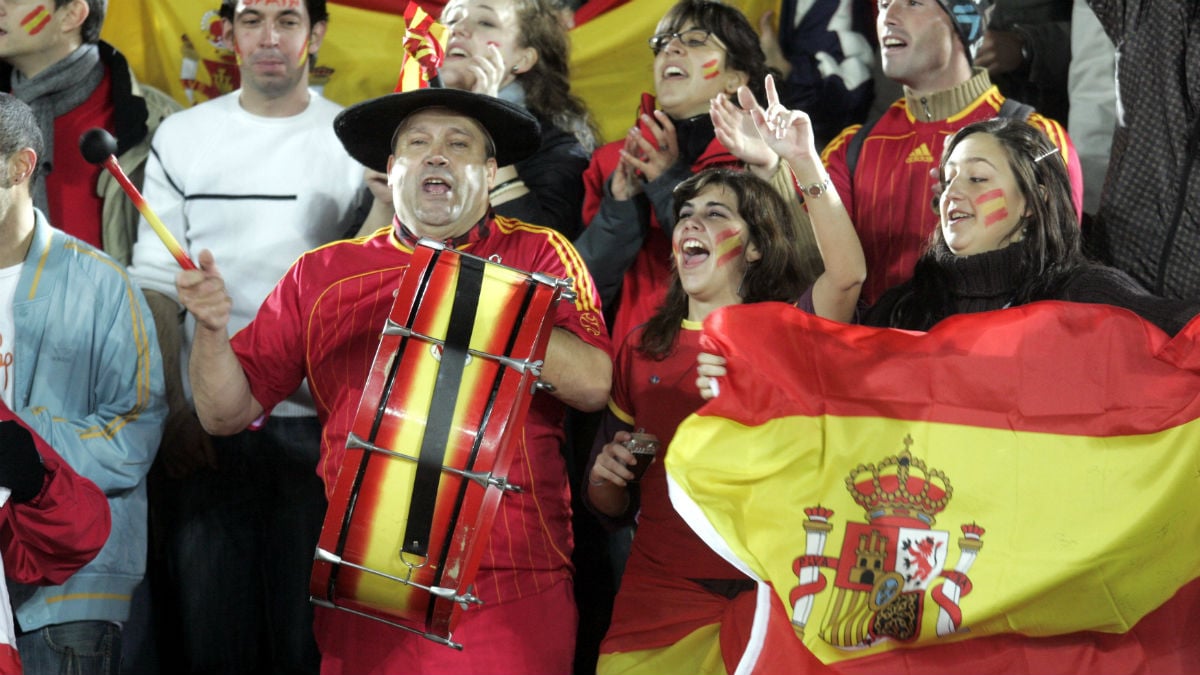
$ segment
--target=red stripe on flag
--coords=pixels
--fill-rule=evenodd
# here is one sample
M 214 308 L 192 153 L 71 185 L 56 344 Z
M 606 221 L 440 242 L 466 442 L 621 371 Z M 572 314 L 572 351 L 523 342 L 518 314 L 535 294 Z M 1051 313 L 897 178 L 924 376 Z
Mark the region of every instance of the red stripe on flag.
M 835 323 L 800 311 L 785 303 L 758 303 L 722 308 L 708 317 L 701 343 L 708 352 L 749 358 L 750 345 L 760 345 L 763 327 L 770 326 L 792 341 L 787 345 L 773 341 L 772 349 L 754 353 L 755 363 L 764 372 L 785 374 L 768 387 L 722 383 L 722 395 L 706 404 L 697 414 L 725 416 L 745 425 L 761 425 L 772 419 L 796 415 L 877 416 L 882 413 L 873 403 L 861 401 L 861 382 L 872 381 L 875 401 L 887 401 L 886 416 L 896 419 L 928 420 L 926 405 L 911 394 L 922 387 L 938 391 L 942 401 L 955 401 L 940 408 L 939 423 L 1085 436 L 1112 436 L 1156 433 L 1200 418 L 1200 400 L 1194 395 L 1200 385 L 1200 351 L 1189 348 L 1200 339 L 1200 319 L 1194 320 L 1173 340 L 1127 310 L 1096 304 L 1046 301 L 986 314 L 986 319 L 970 314 L 952 316 L 936 324 L 928 334 Z M 1105 372 L 1122 371 L 1124 387 L 1108 392 L 1102 387 L 1078 392 L 1074 401 L 1044 393 L 1055 389 L 1044 384 L 1068 373 L 1082 380 L 1096 371 L 1095 354 L 1084 349 L 1066 359 L 1046 352 L 1043 335 L 1080 335 L 1102 333 L 1113 336 L 1105 345 Z M 970 383 L 954 388 L 947 383 L 964 382 L 963 372 L 971 372 L 970 382 L 993 382 L 992 396 L 1007 403 L 1007 412 L 967 410 L 961 399 L 970 396 Z M 794 355 L 825 353 L 838 360 L 840 377 L 830 380 L 813 359 L 797 359 Z M 1002 344 L 1012 359 L 977 359 L 970 356 L 981 345 Z M 1045 373 L 1040 382 L 1014 383 L 1011 370 L 1016 361 L 1029 373 Z M 1178 369 L 1197 369 L 1196 381 L 1180 386 Z M 916 382 L 910 364 L 919 359 L 930 365 Z M 1014 427 L 1014 410 L 1037 410 L 1038 415 L 1020 416 L 1020 427 Z M 820 381 L 820 393 L 810 394 L 804 382 Z M 1148 351 L 1159 355 L 1157 361 L 1146 363 L 1140 356 Z M 1102 414 L 1080 415 L 1080 409 L 1104 410 Z M 723 395 L 727 386 L 737 389 L 731 397 Z M 877 354 L 896 356 L 880 361 Z
M 402 14 L 398 7 L 399 3 L 395 0 L 330 0 L 329 4 L 390 14 Z M 442 10 L 446 4 L 446 0 L 423 0 L 420 5 L 423 9 L 436 18 L 440 15 Z
M 5 643 L 0 643 L 0 673 L 23 673 L 22 664 L 18 652 L 13 644 Z M 3 636 L 7 639 L 12 639 L 12 636 Z M 4 611 L 10 611 L 6 607 Z

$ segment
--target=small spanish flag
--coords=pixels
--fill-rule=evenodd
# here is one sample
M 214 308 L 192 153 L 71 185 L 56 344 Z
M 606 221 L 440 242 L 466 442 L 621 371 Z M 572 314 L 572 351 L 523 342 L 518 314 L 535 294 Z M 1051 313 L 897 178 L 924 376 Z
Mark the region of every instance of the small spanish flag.
M 51 19 L 51 12 L 43 5 L 39 5 L 22 19 L 20 23 L 21 27 L 30 35 L 36 35 L 44 29 Z
M 395 91 L 400 92 L 440 85 L 438 78 L 438 71 L 444 58 L 445 27 L 428 14 L 415 0 L 410 0 L 404 14 L 406 30 L 404 41 L 404 54 Z

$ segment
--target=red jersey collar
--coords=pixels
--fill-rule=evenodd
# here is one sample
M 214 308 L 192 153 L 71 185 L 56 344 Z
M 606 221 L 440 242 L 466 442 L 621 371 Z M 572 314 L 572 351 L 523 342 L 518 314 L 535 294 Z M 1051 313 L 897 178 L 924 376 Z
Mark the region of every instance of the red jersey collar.
M 453 249 L 461 249 L 484 240 L 490 235 L 494 218 L 493 212 L 489 209 L 479 221 L 466 232 L 458 236 L 446 239 L 441 242 L 446 246 Z M 409 248 L 414 248 L 420 238 L 399 220 L 398 216 L 393 216 L 393 233 L 400 244 Z

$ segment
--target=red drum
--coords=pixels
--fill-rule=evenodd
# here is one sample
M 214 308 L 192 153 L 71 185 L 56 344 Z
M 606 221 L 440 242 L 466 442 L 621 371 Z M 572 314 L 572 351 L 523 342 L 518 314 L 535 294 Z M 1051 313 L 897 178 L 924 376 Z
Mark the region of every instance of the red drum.
M 401 282 L 359 406 L 317 548 L 310 587 L 313 603 L 379 620 L 461 650 L 450 636 L 463 610 L 480 602 L 470 591 L 503 492 L 520 490 L 505 478 L 533 394 L 553 323 L 553 308 L 560 298 L 573 300 L 569 280 L 515 270 L 422 239 Z

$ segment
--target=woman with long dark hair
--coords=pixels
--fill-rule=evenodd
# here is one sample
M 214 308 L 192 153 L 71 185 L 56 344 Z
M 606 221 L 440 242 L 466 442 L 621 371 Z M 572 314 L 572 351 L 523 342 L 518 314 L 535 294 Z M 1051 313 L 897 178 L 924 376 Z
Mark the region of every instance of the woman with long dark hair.
M 831 188 L 807 199 L 826 270 L 811 284 L 804 282 L 798 225 L 779 190 L 751 172 L 714 168 L 685 179 L 674 191 L 673 265 L 664 302 L 650 320 L 627 335 L 618 352 L 609 414 L 598 437 L 587 475 L 586 502 L 606 523 L 619 526 L 637 520 L 638 528 L 614 607 L 610 629 L 601 647 L 599 673 L 724 673 L 738 662 L 754 605 L 754 583 L 706 547 L 675 512 L 668 499 L 663 457 L 678 424 L 703 404 L 695 385 L 701 323 L 716 308 L 740 303 L 774 301 L 793 303 L 829 319 L 844 321 L 852 318 L 866 269 L 860 244 L 837 193 Z M 806 116 L 800 114 L 765 141 L 783 158 L 783 172 L 801 184 L 828 185 Z M 634 481 L 635 457 L 626 446 L 637 428 L 659 440 L 659 454 L 639 481 Z
M 864 316 L 864 324 L 925 330 L 952 314 L 1000 309 L 1040 300 L 1060 300 L 1109 304 L 1129 309 L 1173 335 L 1200 309 L 1195 302 L 1159 298 L 1146 292 L 1125 272 L 1089 261 L 1081 251 L 1081 233 L 1077 224 L 1066 167 L 1057 148 L 1039 130 L 1017 119 L 995 119 L 967 125 L 948 140 L 940 166 L 939 227 L 933 232 L 929 247 L 915 266 L 913 279 L 886 292 Z

